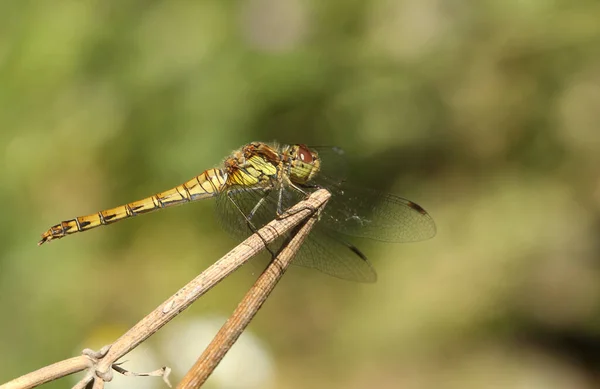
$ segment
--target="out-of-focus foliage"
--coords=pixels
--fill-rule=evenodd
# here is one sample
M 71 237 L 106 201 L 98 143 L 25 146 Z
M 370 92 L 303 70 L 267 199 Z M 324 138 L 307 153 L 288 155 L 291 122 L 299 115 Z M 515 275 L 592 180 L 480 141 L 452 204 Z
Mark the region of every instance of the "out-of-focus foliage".
M 168 210 L 37 247 L 39 234 L 58 221 L 118 205 L 170 188 L 219 163 L 230 151 L 252 140 L 338 145 L 348 151 L 351 176 L 358 183 L 401 194 L 423 205 L 438 223 L 438 237 L 420 244 L 396 245 L 360 242 L 379 272 L 378 284 L 364 285 L 341 281 L 298 267 L 289 272 L 249 329 L 254 339 L 248 355 L 226 373 L 234 381 L 212 380 L 212 387 L 252 386 L 248 371 L 263 372 L 257 388 L 591 388 L 600 385 L 600 127 L 600 3 L 588 1 L 306 0 L 182 1 L 17 0 L 0 2 L 0 351 L 0 382 L 78 353 L 80 349 L 107 344 L 237 243 L 218 229 L 209 201 Z M 175 382 L 200 351 L 193 342 L 207 326 L 191 324 L 228 315 L 261 268 L 252 264 L 211 291 L 173 323 L 187 330 L 163 332 L 145 343 L 146 352 L 130 358 L 140 372 L 173 365 Z M 124 387 L 150 387 L 159 379 L 126 377 Z M 68 387 L 66 380 L 46 387 Z

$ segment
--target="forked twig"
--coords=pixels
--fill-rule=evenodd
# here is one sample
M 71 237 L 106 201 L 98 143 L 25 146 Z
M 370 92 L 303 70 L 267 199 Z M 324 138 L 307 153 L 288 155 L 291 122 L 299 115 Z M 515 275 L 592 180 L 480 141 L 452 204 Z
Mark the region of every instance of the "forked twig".
M 15 379 L 0 386 L 0 389 L 15 389 L 32 388 L 47 382 L 84 370 L 88 370 L 88 374 L 76 385 L 83 387 L 94 379 L 94 388 L 101 388 L 104 382 L 111 381 L 113 373 L 112 369 L 117 360 L 139 345 L 163 326 L 188 307 L 197 299 L 254 256 L 267 247 L 265 246 L 280 237 L 312 215 L 314 211 L 323 207 L 330 197 L 330 193 L 325 190 L 317 190 L 307 199 L 297 204 L 288 210 L 285 218 L 279 218 L 270 222 L 204 271 L 150 313 L 112 344 L 104 349 L 95 357 L 91 357 L 87 354 L 79 357 L 68 359 L 40 369 Z
M 271 293 L 289 266 L 317 219 L 316 214 L 295 229 L 290 240 L 283 246 L 248 292 L 227 321 L 221 328 L 215 337 L 177 387 L 179 389 L 199 388 L 208 378 L 245 329 Z

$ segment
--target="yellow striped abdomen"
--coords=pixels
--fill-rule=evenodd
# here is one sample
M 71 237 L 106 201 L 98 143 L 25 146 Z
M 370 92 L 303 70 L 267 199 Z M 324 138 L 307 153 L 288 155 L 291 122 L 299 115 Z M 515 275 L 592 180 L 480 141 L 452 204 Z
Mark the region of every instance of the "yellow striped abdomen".
M 127 218 L 159 209 L 206 198 L 213 197 L 225 189 L 227 185 L 227 175 L 222 169 L 209 169 L 198 176 L 176 187 L 147 198 L 93 214 L 65 221 L 53 226 L 44 233 L 38 245 L 54 239 L 59 239 L 67 235 L 88 230 L 100 226 L 116 222 Z

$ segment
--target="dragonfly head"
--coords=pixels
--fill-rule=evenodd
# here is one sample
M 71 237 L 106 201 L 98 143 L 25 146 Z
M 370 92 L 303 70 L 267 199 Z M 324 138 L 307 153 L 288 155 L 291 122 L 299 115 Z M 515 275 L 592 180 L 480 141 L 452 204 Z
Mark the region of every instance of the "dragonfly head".
M 295 183 L 303 184 L 309 181 L 320 171 L 321 161 L 317 152 L 302 144 L 297 144 L 289 147 L 284 153 L 289 164 L 290 170 L 290 179 Z

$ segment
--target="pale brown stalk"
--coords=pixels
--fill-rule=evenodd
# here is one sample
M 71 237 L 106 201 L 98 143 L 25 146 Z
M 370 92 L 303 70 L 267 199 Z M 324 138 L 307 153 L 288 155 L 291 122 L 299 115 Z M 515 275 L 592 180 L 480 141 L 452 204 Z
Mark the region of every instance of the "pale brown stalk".
M 83 387 L 94 379 L 94 387 L 101 388 L 103 383 L 111 380 L 113 373 L 113 365 L 122 357 L 148 338 L 190 305 L 201 296 L 255 255 L 266 248 L 265 244 L 269 244 L 289 231 L 311 215 L 326 203 L 330 196 L 329 192 L 325 190 L 317 190 L 307 199 L 297 204 L 288 211 L 286 217 L 274 220 L 247 239 L 195 278 L 160 305 L 113 343 L 96 354 L 87 351 L 84 356 L 77 357 L 53 364 L 10 381 L 0 386 L 0 389 L 17 389 L 32 388 L 55 379 L 63 377 L 80 371 L 87 370 L 87 374 L 75 387 Z
M 198 388 L 204 383 L 245 329 L 273 290 L 289 266 L 317 219 L 316 214 L 300 226 L 296 228 L 291 239 L 281 249 L 248 292 L 227 321 L 221 328 L 215 337 L 177 387 L 179 389 L 187 389 Z

